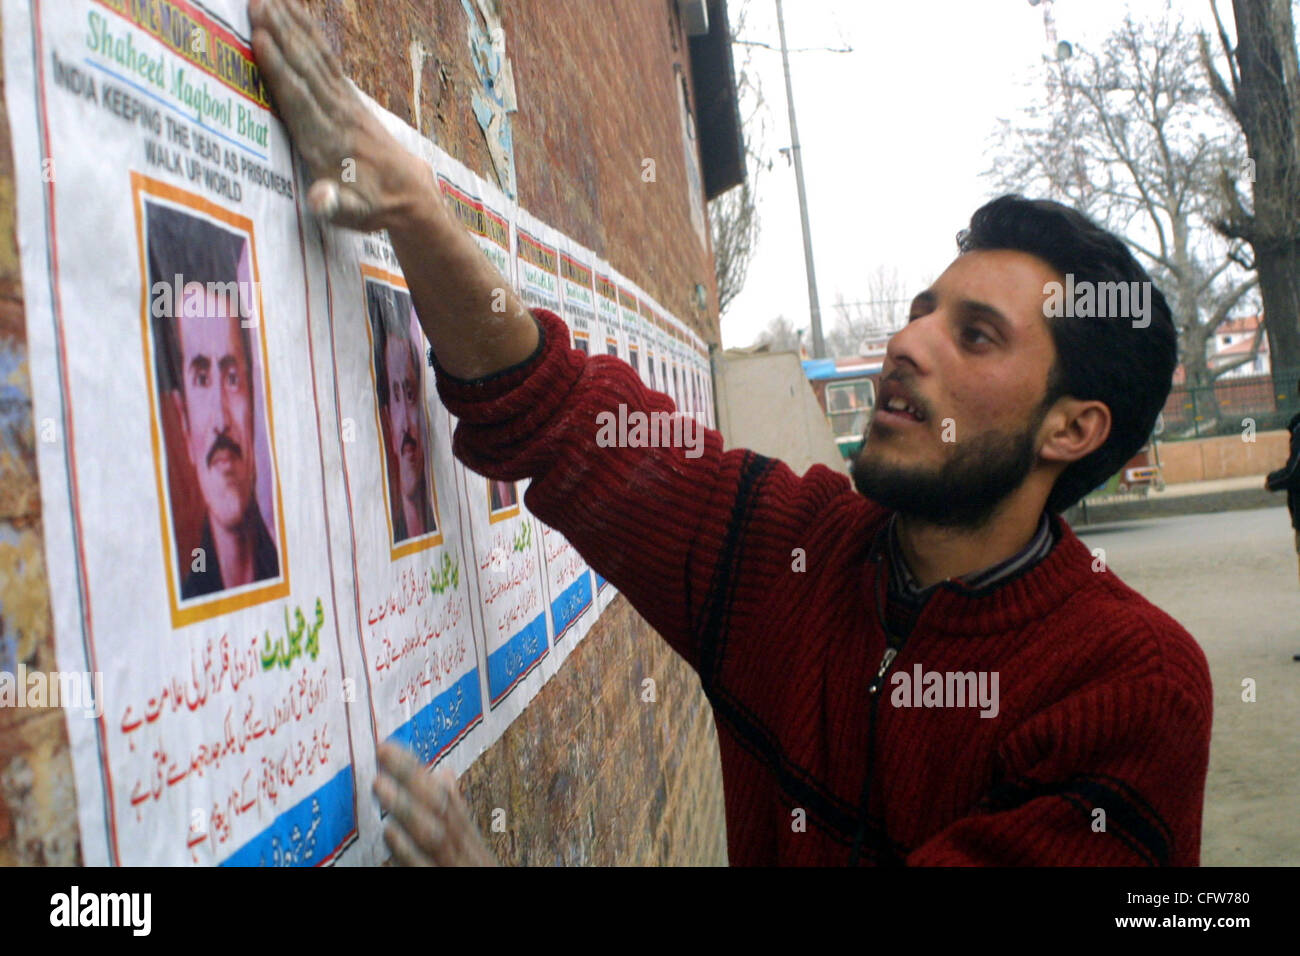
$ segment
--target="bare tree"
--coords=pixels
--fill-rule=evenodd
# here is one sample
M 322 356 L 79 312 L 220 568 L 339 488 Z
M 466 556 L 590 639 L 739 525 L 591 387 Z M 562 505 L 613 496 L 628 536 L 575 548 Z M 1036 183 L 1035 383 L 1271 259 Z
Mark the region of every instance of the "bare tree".
M 757 250 L 761 224 L 756 205 L 757 180 L 762 172 L 771 168 L 771 162 L 763 159 L 768 124 L 764 98 L 758 73 L 752 66 L 750 49 L 738 39 L 744 31 L 746 15 L 750 7 L 750 0 L 744 0 L 730 8 L 733 46 L 745 46 L 745 53 L 737 69 L 737 96 L 746 111 L 742 121 L 745 143 L 746 175 L 744 182 L 711 200 L 709 207 L 720 315 L 724 314 L 744 286 L 750 265 Z
M 731 0 L 729 7 L 733 48 L 745 50 L 737 68 L 737 94 L 745 113 L 742 122 L 745 138 L 747 174 L 744 183 L 720 195 L 708 204 L 714 250 L 720 314 L 724 314 L 744 286 L 749 267 L 757 250 L 761 224 L 756 205 L 757 185 L 760 174 L 771 170 L 773 162 L 765 157 L 770 120 L 758 72 L 752 65 L 753 50 L 774 51 L 780 49 L 760 40 L 743 39 L 746 17 L 752 8 L 751 0 Z M 823 52 L 840 54 L 853 52 L 852 46 L 846 43 L 839 47 L 810 47 L 790 49 L 791 54 Z
M 1200 36 L 1200 54 L 1213 91 L 1244 133 L 1250 160 L 1238 168 L 1224 167 L 1219 178 L 1224 206 L 1215 226 L 1227 237 L 1244 240 L 1252 247 L 1254 267 L 1258 272 L 1274 371 L 1300 367 L 1300 70 L 1291 0 L 1233 0 L 1238 45 L 1231 44 L 1215 0 L 1210 1 L 1227 70 L 1226 81 L 1211 58 L 1209 38 Z M 1242 196 L 1241 180 L 1251 183 L 1250 197 Z
M 890 334 L 902 326 L 907 303 L 906 290 L 896 268 L 888 265 L 878 265 L 865 284 L 865 299 L 847 302 L 842 293 L 838 293 L 832 309 L 836 318 L 835 323 L 827 338 L 828 349 L 832 355 L 842 357 L 860 355 L 868 339 Z
M 1218 176 L 1224 167 L 1238 166 L 1243 158 L 1229 118 L 1208 90 L 1195 36 L 1166 6 L 1158 21 L 1137 21 L 1130 15 L 1105 41 L 1099 53 L 1085 51 L 1049 69 L 1049 109 L 1033 111 L 1018 124 L 1002 121 L 998 136 L 998 158 L 988 174 L 1002 191 L 1040 191 L 1078 208 L 1123 235 L 1168 297 L 1180 338 L 1180 356 L 1190 385 L 1209 385 L 1216 377 L 1255 358 L 1253 352 L 1211 371 L 1206 359 L 1208 341 L 1257 283 L 1240 239 L 1227 239 L 1214 230 Z
M 712 232 L 720 315 L 724 315 L 745 284 L 750 264 L 755 254 L 761 225 L 754 196 L 754 177 L 752 173 L 744 183 L 722 194 L 710 202 L 710 220 Z
M 781 315 L 770 320 L 754 342 L 754 346 L 766 346 L 771 351 L 791 351 L 798 352 L 801 344 L 800 330 L 796 330 L 791 320 Z

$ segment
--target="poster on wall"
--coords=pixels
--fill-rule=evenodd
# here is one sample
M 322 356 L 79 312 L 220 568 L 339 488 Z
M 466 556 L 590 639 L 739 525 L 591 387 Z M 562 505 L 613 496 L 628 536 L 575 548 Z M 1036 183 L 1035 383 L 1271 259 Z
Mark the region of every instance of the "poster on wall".
M 564 318 L 570 330 L 570 346 L 577 347 L 580 341 L 589 349 L 592 314 L 589 290 L 584 297 L 581 291 L 582 273 L 586 272 L 590 290 L 590 272 L 562 252 L 569 246 L 558 233 L 520 209 L 516 214 L 516 273 L 521 297 L 528 308 L 545 308 Z M 537 548 L 541 553 L 547 615 L 552 644 L 557 652 L 547 664 L 556 668 L 572 646 L 585 635 L 596 613 L 592 580 L 587 564 L 562 534 L 536 519 Z M 561 286 L 568 284 L 571 306 L 566 311 Z M 566 269 L 570 279 L 563 279 Z
M 564 241 L 559 252 L 560 268 L 561 316 L 571 329 L 571 345 L 589 355 L 596 354 L 592 338 L 598 338 L 595 305 L 594 276 L 590 254 L 577 245 Z
M 623 340 L 627 349 L 625 359 L 643 380 L 648 382 L 648 375 L 642 355 L 643 347 L 643 339 L 638 298 L 630 281 L 619 276 L 616 281 L 620 315 L 620 326 Z
M 485 708 L 491 726 L 483 745 L 492 742 L 535 693 L 545 675 L 539 667 L 549 654 L 544 568 L 538 542 L 540 523 L 528 513 L 522 502 L 528 483 L 487 479 L 454 460 L 454 476 L 465 539 L 470 583 L 475 597 L 475 611 L 483 645 Z M 446 203 L 506 280 L 518 289 L 516 217 L 521 214 L 498 189 L 440 151 L 435 157 L 435 172 Z M 439 404 L 438 409 L 453 435 L 458 421 Z
M 702 400 L 702 384 L 700 355 L 695 346 L 688 329 L 683 346 L 689 368 L 688 372 L 692 415 L 704 425 Z
M 502 481 L 479 475 L 457 463 L 457 484 L 469 531 L 469 550 L 484 642 L 488 710 L 499 708 L 533 674 L 550 650 L 542 562 L 539 548 L 540 522 L 521 506 L 526 482 Z M 517 694 L 506 714 L 513 717 L 541 685 L 537 679 Z
M 679 324 L 669 316 L 665 316 L 665 323 L 669 331 L 673 362 L 674 387 L 679 400 L 679 410 L 683 414 L 693 416 L 693 408 L 688 376 L 689 363 L 684 342 L 684 333 Z
M 678 371 L 681 400 L 680 411 L 684 414 L 694 417 L 693 402 L 690 378 L 691 360 L 686 343 L 686 330 L 672 317 L 666 314 L 665 319 L 668 324 L 671 337 L 675 364 Z
M 515 286 L 513 217 L 514 207 L 505 196 L 461 164 L 445 154 L 440 153 L 435 159 L 435 174 L 446 205 L 480 247 L 487 257 L 511 286 Z
M 594 307 L 603 347 L 595 352 L 627 361 L 626 345 L 621 333 L 621 318 L 617 287 L 612 277 L 612 271 L 602 260 L 596 259 L 594 263 Z M 605 578 L 593 569 L 593 576 L 597 593 L 597 609 L 602 613 L 616 595 L 615 589 Z
M 331 343 L 348 503 L 349 548 L 343 554 L 351 564 L 359 638 L 373 740 L 401 742 L 430 767 L 446 758 L 483 719 L 479 651 L 471 611 L 473 601 L 456 492 L 449 419 L 435 395 L 432 371 L 426 360 L 428 346 L 395 255 L 385 236 L 328 230 L 326 247 L 329 272 Z
M 559 287 L 559 265 L 558 252 L 552 230 L 520 209 L 516 215 L 516 231 L 517 251 L 516 270 L 517 284 L 522 299 L 528 308 L 544 308 L 559 314 L 560 310 Z
M 680 389 L 680 374 L 678 366 L 677 343 L 666 313 L 656 307 L 655 320 L 658 325 L 661 339 L 663 345 L 667 369 L 665 373 L 666 391 L 673 397 L 675 409 L 684 414 L 685 404 Z
M 621 317 L 617 287 L 603 263 L 597 261 L 595 278 L 595 305 L 604 338 L 603 353 L 627 361 L 627 353 L 626 344 L 621 332 Z
M 94 688 L 92 707 L 66 711 L 84 859 L 89 865 L 317 865 L 333 861 L 358 835 L 358 794 L 345 689 L 344 659 L 328 537 L 321 441 L 315 421 L 293 412 L 316 385 L 309 243 L 288 141 L 253 70 L 243 3 L 212 4 L 227 20 L 183 0 L 146 5 L 106 0 L 5 2 L 6 87 L 16 154 L 41 158 L 18 167 L 18 206 L 35 417 L 48 430 L 38 449 L 56 654 L 61 672 L 81 671 Z M 155 19 L 164 7 L 174 30 Z
M 562 534 L 543 524 L 541 542 L 546 567 L 551 627 L 556 647 L 565 655 L 587 632 L 594 622 L 597 612 L 593 580 L 588 564 Z M 591 355 L 593 335 L 597 334 L 598 325 L 595 313 L 593 258 L 587 250 L 560 235 L 551 233 L 557 244 L 560 298 L 560 314 L 570 328 L 571 346 Z
M 675 409 L 681 411 L 682 405 L 678 389 L 678 382 L 676 367 L 675 345 L 671 335 L 671 331 L 663 312 L 656 303 L 651 303 L 651 320 L 655 326 L 660 343 L 660 353 L 662 357 L 662 390 L 673 399 Z
M 637 305 L 641 318 L 640 328 L 641 332 L 642 358 L 646 384 L 652 391 L 664 391 L 661 367 L 662 357 L 658 331 L 654 324 L 646 300 L 638 296 Z

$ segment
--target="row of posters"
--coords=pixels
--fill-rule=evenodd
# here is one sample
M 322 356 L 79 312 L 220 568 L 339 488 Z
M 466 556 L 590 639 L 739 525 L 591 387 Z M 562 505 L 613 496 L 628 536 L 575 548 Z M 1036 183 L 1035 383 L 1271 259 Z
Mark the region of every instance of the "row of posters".
M 386 855 L 372 786 L 377 742 L 397 739 L 427 762 L 463 771 L 516 717 L 614 598 L 613 590 L 560 534 L 541 524 L 523 505 L 527 482 L 495 482 L 465 469 L 450 453 L 455 421 L 437 399 L 424 336 L 387 237 L 323 228 L 306 214 L 299 167 L 253 66 L 243 0 L 4 0 L 5 86 L 17 163 L 18 215 L 51 601 L 59 672 L 81 672 L 97 691 L 92 707 L 67 710 L 84 861 L 92 865 L 309 865 L 377 862 Z M 711 378 L 704 343 L 607 263 L 506 200 L 502 193 L 371 102 L 372 109 L 408 149 L 430 162 L 447 203 L 526 302 L 561 313 L 583 352 L 618 356 L 702 423 L 713 425 Z

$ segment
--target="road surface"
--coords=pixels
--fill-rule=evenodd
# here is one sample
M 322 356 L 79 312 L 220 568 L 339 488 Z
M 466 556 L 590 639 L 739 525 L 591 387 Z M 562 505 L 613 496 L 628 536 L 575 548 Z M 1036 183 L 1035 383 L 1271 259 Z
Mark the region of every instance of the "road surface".
M 1106 563 L 1123 581 L 1179 621 L 1197 640 L 1207 655 L 1214 689 L 1214 717 L 1203 829 L 1201 865 L 1300 865 L 1300 663 L 1291 659 L 1300 649 L 1300 575 L 1288 513 L 1283 507 L 1130 521 L 1075 529 L 1088 548 L 1104 548 Z M 1255 703 L 1243 702 L 1243 680 L 1255 681 Z

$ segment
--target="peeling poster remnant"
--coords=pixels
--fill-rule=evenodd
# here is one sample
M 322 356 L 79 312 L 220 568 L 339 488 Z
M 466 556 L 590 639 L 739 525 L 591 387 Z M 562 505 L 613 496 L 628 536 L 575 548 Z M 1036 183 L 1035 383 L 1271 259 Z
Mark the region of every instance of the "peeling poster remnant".
M 512 123 L 510 116 L 517 108 L 512 67 L 505 53 L 505 39 L 496 0 L 461 0 L 469 21 L 468 36 L 471 57 L 482 88 L 474 92 L 472 104 L 491 156 L 499 185 L 512 201 L 517 199 Z

